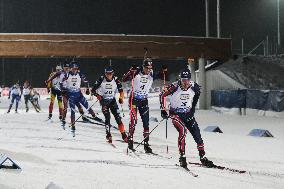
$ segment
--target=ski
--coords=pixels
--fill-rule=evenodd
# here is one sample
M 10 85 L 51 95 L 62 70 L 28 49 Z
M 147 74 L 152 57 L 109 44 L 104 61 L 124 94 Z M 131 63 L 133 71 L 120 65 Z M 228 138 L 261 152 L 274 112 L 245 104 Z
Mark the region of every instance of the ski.
M 145 153 L 147 154 L 156 156 L 161 158 L 168 159 L 172 159 L 172 157 L 169 157 L 165 156 L 155 153 L 151 152 L 153 153 Z
M 105 124 L 104 121 L 100 121 L 97 119 L 87 115 L 84 115 L 84 117 L 88 118 L 89 119 L 96 121 L 96 122 L 94 122 L 94 124 L 98 124 L 99 125 L 98 123 L 100 123 L 100 125 L 102 125 L 105 126 Z M 113 125 L 109 125 L 117 130 L 120 130 L 118 129 L 119 128 Z M 98 122 L 98 123 L 95 123 Z
M 136 152 L 137 155 L 137 152 L 141 154 L 151 155 L 156 156 L 161 158 L 170 159 L 173 157 L 168 157 L 158 154 L 154 152 L 148 153 L 140 151 L 138 151 L 134 149 L 133 150 L 129 149 L 130 150 L 133 152 Z M 114 140 L 120 142 L 125 143 L 125 141 L 120 139 L 118 139 Z M 139 144 L 139 142 L 133 141 L 133 144 Z
M 206 166 L 201 163 L 192 162 L 188 162 L 188 164 L 195 165 L 206 168 L 212 168 L 216 169 L 225 170 L 236 173 L 239 173 L 242 174 L 247 172 L 245 170 L 241 170 L 230 168 L 223 166 L 221 166 L 213 164 L 213 166 L 211 167 Z
M 198 177 L 198 174 L 197 174 L 193 172 L 187 167 L 181 167 L 180 165 L 176 164 L 174 165 L 176 166 L 183 170 L 187 173 L 193 176 L 194 177 Z
M 50 118 L 49 117 L 46 121 L 45 119 L 45 122 L 51 123 L 55 122 Z
M 118 148 L 111 142 L 107 141 L 105 141 L 113 147 L 114 148 Z
M 140 155 L 136 153 L 136 150 L 134 149 L 129 149 L 127 146 L 126 154 L 132 157 L 136 156 L 134 157 L 141 159 L 142 159 Z M 131 154 L 135 155 L 133 156 L 129 155 Z
M 101 126 L 105 127 L 105 124 L 100 123 L 89 120 L 88 121 L 84 120 L 86 121 L 82 120 L 79 120 L 75 122 L 82 123 L 87 123 Z
M 131 152 L 136 153 L 136 150 L 134 149 L 127 148 L 127 150 L 129 150 Z
M 127 143 L 123 140 L 121 139 L 117 139 L 114 141 L 122 142 L 123 143 Z M 133 144 L 139 144 L 139 142 L 137 142 L 133 141 Z

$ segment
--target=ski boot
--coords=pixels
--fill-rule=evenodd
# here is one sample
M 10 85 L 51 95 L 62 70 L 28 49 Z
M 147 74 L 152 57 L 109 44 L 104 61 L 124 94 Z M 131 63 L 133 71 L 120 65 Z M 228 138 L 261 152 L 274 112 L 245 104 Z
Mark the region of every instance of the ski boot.
M 11 103 L 8 109 L 7 113 L 10 113 L 10 111 L 12 107 Z
M 51 120 L 52 116 L 52 113 L 49 113 L 48 120 Z
M 180 166 L 184 168 L 187 168 L 187 164 L 185 155 L 181 155 L 179 159 Z
M 75 125 L 71 125 L 71 132 L 73 137 L 75 137 Z
M 203 165 L 206 167 L 209 167 L 210 168 L 214 166 L 214 163 L 206 158 L 205 155 L 205 151 L 203 150 L 199 150 L 200 161 L 202 164 Z
M 110 143 L 112 143 L 112 137 L 109 131 L 108 133 L 107 131 L 106 136 L 106 140 Z
M 153 153 L 151 147 L 150 149 L 150 144 L 149 146 L 148 142 L 144 142 L 144 147 L 145 153 Z
M 210 168 L 214 167 L 214 163 L 206 158 L 207 157 L 203 157 L 201 158 L 200 156 L 200 161 L 202 164 L 203 165 L 206 167 Z
M 65 130 L 65 126 L 66 122 L 64 119 L 62 119 L 61 126 L 63 129 L 64 130 Z
M 128 148 L 133 151 L 135 151 L 133 147 L 133 138 L 129 137 L 128 138 Z
M 121 135 L 124 142 L 128 143 L 128 138 L 125 132 L 122 132 Z

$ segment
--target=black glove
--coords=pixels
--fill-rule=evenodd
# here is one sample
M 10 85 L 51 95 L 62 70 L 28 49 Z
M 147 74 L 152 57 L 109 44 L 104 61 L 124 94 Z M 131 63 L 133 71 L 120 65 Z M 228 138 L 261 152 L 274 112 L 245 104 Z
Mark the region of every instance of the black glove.
M 66 96 L 65 95 L 67 94 L 67 90 L 66 89 L 62 89 L 61 91 L 62 95 Z
M 50 88 L 47 88 L 47 92 L 50 93 Z
M 161 110 L 161 117 L 164 119 L 168 119 L 168 114 L 166 110 Z
M 91 95 L 95 95 L 94 96 L 96 95 L 96 91 L 93 87 L 91 90 Z
M 90 93 L 90 91 L 88 87 L 86 90 L 86 95 L 89 95 Z

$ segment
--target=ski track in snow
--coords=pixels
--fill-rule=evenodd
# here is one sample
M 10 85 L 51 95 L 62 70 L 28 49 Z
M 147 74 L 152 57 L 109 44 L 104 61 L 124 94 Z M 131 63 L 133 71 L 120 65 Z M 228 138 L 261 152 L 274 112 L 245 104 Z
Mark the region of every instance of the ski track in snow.
M 174 165 L 178 163 L 177 132 L 170 122 L 168 122 L 168 139 L 165 138 L 165 123 L 160 124 L 150 137 L 150 143 L 153 151 L 159 155 L 144 154 L 143 146 L 138 147 L 135 153 L 127 152 L 127 144 L 122 142 L 120 133 L 116 130 L 112 129 L 113 142 L 116 148 L 114 148 L 106 142 L 104 127 L 87 123 L 76 123 L 76 138 L 72 137 L 67 123 L 66 130 L 62 129 L 58 120 L 58 109 L 55 103 L 53 122 L 46 122 L 48 102 L 42 98 L 41 103 L 44 113 L 37 113 L 31 108 L 27 114 L 24 109 L 24 103 L 20 104 L 19 114 L 15 114 L 13 108 L 10 114 L 6 114 L 9 101 L 2 98 L 0 105 L 0 153 L 6 154 L 20 166 L 23 170 L 0 169 L 0 188 L 8 189 L 13 188 L 44 188 L 48 187 L 67 188 L 138 188 L 177 188 L 181 189 L 186 188 L 214 188 L 218 189 L 225 188 L 284 188 L 284 153 L 282 149 L 284 144 L 284 118 L 230 115 L 216 113 L 212 111 L 196 111 L 196 118 L 201 130 L 202 137 L 205 143 L 206 156 L 216 164 L 227 167 L 247 171 L 247 173 L 241 174 L 223 170 L 205 168 L 194 165 L 188 166 L 191 171 L 199 175 L 195 178 L 188 174 L 180 168 Z M 186 152 L 187 160 L 193 162 L 199 162 L 196 146 L 189 132 L 186 139 Z M 263 138 L 253 137 L 246 135 L 254 128 L 261 128 L 268 129 L 276 138 Z M 139 143 L 142 139 L 143 131 L 140 116 L 137 123 L 134 140 Z M 159 111 L 151 110 L 151 107 L 158 107 L 158 99 L 150 99 L 150 116 L 161 120 Z M 204 132 L 204 128 L 210 125 L 219 125 L 224 134 Z M 126 116 L 123 118 L 127 131 L 129 118 L 126 104 L 124 104 L 124 112 Z M 150 123 L 150 129 L 155 127 L 157 123 L 154 118 Z M 169 148 L 169 154 L 165 153 L 167 144 Z M 97 113 L 100 109 L 98 104 L 95 108 Z M 115 124 L 112 116 L 112 124 Z

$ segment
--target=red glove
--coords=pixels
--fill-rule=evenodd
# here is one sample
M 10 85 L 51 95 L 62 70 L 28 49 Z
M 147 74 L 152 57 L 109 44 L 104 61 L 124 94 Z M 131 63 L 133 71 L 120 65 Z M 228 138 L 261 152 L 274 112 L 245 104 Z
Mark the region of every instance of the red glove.
M 102 100 L 102 96 L 98 95 L 96 96 L 99 101 L 101 101 Z

